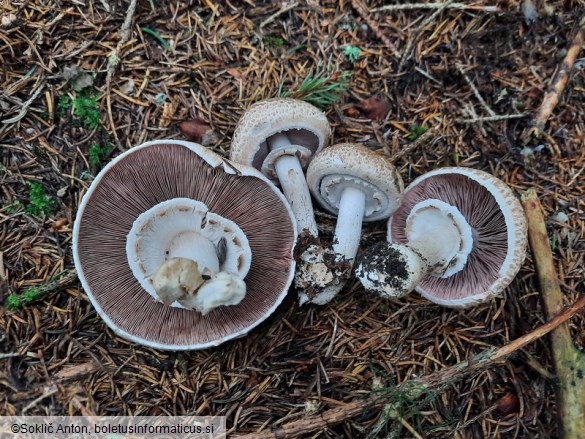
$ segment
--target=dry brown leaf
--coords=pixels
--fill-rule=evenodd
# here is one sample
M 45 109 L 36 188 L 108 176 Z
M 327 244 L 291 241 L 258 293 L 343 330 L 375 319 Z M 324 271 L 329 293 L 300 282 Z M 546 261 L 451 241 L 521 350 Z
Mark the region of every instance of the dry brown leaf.
M 390 102 L 387 96 L 381 93 L 379 93 L 374 95 L 367 99 L 363 99 L 354 106 L 365 114 L 371 119 L 376 120 L 383 120 L 386 116 L 390 110 Z
M 169 102 L 165 102 L 163 108 L 163 113 L 160 120 L 159 125 L 160 128 L 168 128 L 172 121 L 174 115 L 177 108 L 177 102 L 173 100 L 173 101 Z
M 518 413 L 520 405 L 518 396 L 514 392 L 509 392 L 497 400 L 496 404 L 499 412 L 503 415 L 508 415 L 514 413 Z
M 218 135 L 207 121 L 201 118 L 195 118 L 179 123 L 178 127 L 184 136 L 189 140 L 200 144 L 204 146 L 208 146 L 216 143 L 220 140 Z

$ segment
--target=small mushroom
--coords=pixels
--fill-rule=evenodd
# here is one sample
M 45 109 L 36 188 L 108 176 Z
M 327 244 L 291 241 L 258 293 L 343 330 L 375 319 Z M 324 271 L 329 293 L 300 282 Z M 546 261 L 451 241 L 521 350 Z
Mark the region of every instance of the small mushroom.
M 485 172 L 467 168 L 443 168 L 423 175 L 412 182 L 405 191 L 403 203 L 388 223 L 388 240 L 395 243 L 375 246 L 363 255 L 356 269 L 356 275 L 367 289 L 375 291 L 385 296 L 402 296 L 415 288 L 422 295 L 433 302 L 450 307 L 464 307 L 485 301 L 498 294 L 509 284 L 517 273 L 525 258 L 527 235 L 525 216 L 521 205 L 507 185 L 495 177 Z
M 330 249 L 309 248 L 301 257 L 297 279 L 297 285 L 304 289 L 300 295 L 300 303 L 308 301 L 319 304 L 327 303 L 341 290 L 352 268 L 360 242 L 362 222 L 379 220 L 388 218 L 399 206 L 403 189 L 403 182 L 395 168 L 385 157 L 361 145 L 346 143 L 335 145 L 325 149 L 314 158 L 307 170 L 307 181 L 310 191 L 322 207 L 338 216 L 333 244 Z M 321 258 L 333 273 L 326 273 L 328 278 L 334 277 L 332 281 L 324 280 L 322 264 L 314 264 Z
M 73 257 L 80 281 L 90 300 L 103 320 L 119 335 L 134 342 L 160 349 L 179 350 L 208 348 L 245 334 L 268 317 L 283 300 L 292 282 L 295 265 L 293 250 L 297 237 L 296 222 L 285 196 L 263 175 L 251 167 L 232 163 L 200 145 L 177 140 L 157 140 L 137 146 L 118 156 L 97 175 L 81 201 L 73 229 Z
M 312 156 L 321 150 L 329 141 L 331 130 L 328 120 L 322 112 L 307 102 L 286 98 L 277 98 L 261 101 L 252 105 L 243 115 L 236 127 L 233 138 L 230 153 L 230 160 L 255 167 L 260 170 L 269 178 L 279 183 L 294 213 L 299 233 L 305 233 L 317 238 L 318 233 L 310 194 L 306 184 L 303 170 L 310 161 Z

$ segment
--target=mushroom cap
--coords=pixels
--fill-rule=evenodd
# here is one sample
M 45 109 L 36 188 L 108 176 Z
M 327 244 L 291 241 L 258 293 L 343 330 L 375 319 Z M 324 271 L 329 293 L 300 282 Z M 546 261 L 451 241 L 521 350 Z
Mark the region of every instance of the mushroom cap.
M 362 145 L 350 143 L 343 143 L 328 147 L 315 156 L 308 168 L 306 173 L 307 183 L 312 194 L 322 207 L 334 214 L 338 214 L 341 195 L 344 187 L 351 186 L 363 190 L 366 194 L 366 203 L 363 221 L 374 221 L 388 218 L 399 206 L 404 188 L 403 182 L 398 172 L 389 160 L 382 155 Z
M 118 156 L 97 175 L 81 201 L 73 229 L 73 257 L 80 281 L 90 300 L 103 320 L 119 335 L 134 342 L 160 349 L 175 350 L 201 349 L 214 346 L 247 333 L 270 315 L 285 297 L 293 278 L 295 265 L 293 250 L 296 239 L 296 222 L 286 199 L 270 181 L 255 169 L 232 163 L 198 144 L 173 140 L 156 140 L 135 147 Z M 250 269 L 245 279 L 247 290 L 246 296 L 238 305 L 216 308 L 204 316 L 196 311 L 163 305 L 144 290 L 133 274 L 126 256 L 126 240 L 136 218 L 143 212 L 162 202 L 175 198 L 188 198 L 206 203 L 209 211 L 235 222 L 247 236 L 253 255 Z
M 331 127 L 324 113 L 314 106 L 306 102 L 289 98 L 274 98 L 257 102 L 247 109 L 237 124 L 232 141 L 230 152 L 230 160 L 252 166 L 260 170 L 270 151 L 266 141 L 271 136 L 278 133 L 285 132 L 292 145 L 304 147 L 300 150 L 302 166 L 306 166 L 312 154 L 318 153 L 329 141 L 331 133 Z
M 388 241 L 398 243 L 407 243 L 405 228 L 409 213 L 416 204 L 427 199 L 438 199 L 458 208 L 472 229 L 474 242 L 465 267 L 460 271 L 446 278 L 436 277 L 428 275 L 417 285 L 416 290 L 423 296 L 432 302 L 451 307 L 467 307 L 487 300 L 501 293 L 511 282 L 519 270 L 525 258 L 527 242 L 527 229 L 525 216 L 521 205 L 510 188 L 499 179 L 486 172 L 470 168 L 456 167 L 448 167 L 435 170 L 418 177 L 405 190 L 402 203 L 388 223 Z

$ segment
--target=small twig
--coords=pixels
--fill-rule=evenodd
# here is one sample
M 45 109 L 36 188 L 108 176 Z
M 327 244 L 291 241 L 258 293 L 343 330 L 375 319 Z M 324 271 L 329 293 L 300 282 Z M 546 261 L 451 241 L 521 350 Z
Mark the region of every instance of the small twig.
M 430 139 L 434 134 L 437 129 L 436 125 L 430 128 L 423 134 L 414 141 L 409 144 L 391 156 L 389 160 L 392 162 L 394 162 L 399 158 L 411 152 Z
M 57 393 L 58 389 L 56 386 L 51 386 L 40 396 L 35 399 L 22 409 L 21 415 L 24 416 L 26 412 L 35 406 L 40 402 L 46 398 L 51 396 L 56 393 Z
M 440 393 L 450 386 L 482 371 L 505 359 L 518 350 L 539 339 L 567 321 L 577 312 L 585 307 L 585 295 L 572 305 L 561 312 L 548 322 L 502 347 L 497 349 L 490 349 L 474 356 L 470 359 L 414 380 L 405 381 L 393 388 L 388 392 L 353 401 L 322 413 L 284 424 L 280 427 L 270 431 L 257 432 L 239 437 L 239 439 L 280 439 L 291 438 L 330 427 L 350 418 L 360 415 L 366 410 L 378 409 L 389 403 L 400 404 L 392 395 L 400 395 L 414 400 L 429 392 Z M 578 421 L 585 422 L 585 415 Z
M 491 406 L 477 415 L 459 425 L 456 425 L 454 429 L 450 433 L 449 431 L 449 436 L 454 436 L 460 431 L 492 412 L 499 407 L 497 403 Z
M 35 297 L 32 299 L 25 299 L 24 293 L 19 295 L 15 295 L 21 303 L 16 307 L 17 309 L 32 302 L 40 299 L 46 297 L 46 295 L 50 293 L 66 286 L 73 282 L 77 279 L 77 274 L 75 270 L 72 269 L 67 271 L 67 273 L 61 272 L 66 275 L 49 280 L 46 284 L 33 287 L 36 291 L 35 292 Z
M 112 11 L 112 9 L 107 0 L 100 0 L 100 1 L 102 5 L 106 11 L 106 12 L 111 13 Z
M 411 424 L 407 422 L 404 418 L 400 417 L 399 420 L 400 424 L 404 426 L 415 439 L 424 439 L 421 435 L 417 433 L 415 429 L 413 428 Z
M 109 89 L 112 78 L 120 62 L 120 55 L 121 47 L 129 40 L 130 34 L 130 30 L 133 18 L 137 3 L 137 0 L 131 0 L 127 12 L 125 19 L 119 31 L 119 40 L 113 53 L 108 58 L 106 82 Z
M 15 123 L 19 121 L 24 118 L 33 102 L 38 96 L 44 88 L 44 84 L 41 84 L 34 92 L 32 96 L 25 102 L 23 103 L 21 108 L 17 115 L 9 119 L 6 119 L 1 122 L 4 124 L 8 124 Z
M 520 114 L 498 115 L 482 117 L 476 117 L 469 119 L 455 119 L 455 122 L 459 123 L 470 124 L 481 122 L 493 122 L 505 120 L 521 118 L 527 117 L 530 115 L 527 113 L 518 113 Z
M 558 103 L 563 92 L 566 86 L 574 65 L 576 59 L 585 41 L 585 19 L 578 25 L 580 26 L 575 35 L 564 59 L 552 80 L 549 89 L 545 94 L 543 101 L 533 122 L 533 126 L 526 131 L 522 136 L 523 143 L 528 143 L 533 137 L 537 137 L 543 132 L 547 122 Z
M 399 57 L 399 53 L 396 47 L 379 27 L 378 23 L 371 18 L 369 8 L 360 0 L 352 0 L 351 2 L 353 7 L 358 13 L 362 19 L 366 22 L 369 27 L 374 33 L 384 44 L 388 49 L 392 51 L 395 57 Z
M 448 9 L 471 10 L 475 10 L 487 12 L 499 12 L 502 10 L 497 6 L 482 6 L 479 4 L 452 3 L 446 6 L 444 2 L 438 3 L 415 3 L 405 4 L 387 5 L 372 9 L 372 12 L 393 11 L 421 9 L 440 9 L 444 8 Z
M 457 63 L 456 66 L 460 73 L 463 77 L 472 90 L 477 99 L 491 117 L 495 117 L 496 114 L 489 106 L 485 101 L 473 83 L 470 79 L 466 74 L 461 64 Z
M 19 357 L 23 355 L 23 354 L 18 353 L 14 352 L 15 353 L 0 353 L 0 360 L 2 360 L 8 358 Z
M 422 29 L 434 20 L 439 15 L 443 12 L 443 10 L 453 3 L 453 0 L 447 0 L 446 2 L 442 3 L 440 7 L 438 7 L 436 11 L 430 15 L 424 20 L 421 23 L 418 27 L 417 31 L 415 31 L 409 39 L 401 57 L 400 62 L 398 68 L 398 72 L 401 72 L 403 67 L 406 62 L 410 57 L 416 41 Z
M 565 439 L 575 439 L 582 438 L 585 430 L 585 382 L 583 378 L 585 373 L 585 355 L 574 346 L 567 323 L 557 326 L 550 335 L 554 366 L 559 384 L 556 388 L 557 394 L 557 408 L 559 415 L 561 437 Z M 522 194 L 522 202 L 526 212 L 528 227 L 528 234 L 545 309 L 547 315 L 554 315 L 565 309 L 563 297 L 555 267 L 548 234 L 541 205 L 536 190 L 532 189 Z M 578 301 L 585 301 L 585 294 Z
M 272 22 L 278 17 L 283 14 L 293 9 L 297 6 L 298 6 L 298 2 L 294 2 L 292 3 L 284 6 L 278 11 L 270 16 L 260 24 L 259 28 L 261 29 Z
M 115 127 L 111 109 L 111 82 L 113 77 L 120 62 L 120 52 L 122 47 L 129 39 L 131 34 L 130 30 L 137 3 L 137 0 L 130 0 L 130 2 L 125 19 L 120 29 L 119 36 L 119 40 L 115 49 L 109 56 L 108 59 L 106 81 L 106 102 L 109 121 L 114 139 L 118 146 L 120 146 L 120 142 Z

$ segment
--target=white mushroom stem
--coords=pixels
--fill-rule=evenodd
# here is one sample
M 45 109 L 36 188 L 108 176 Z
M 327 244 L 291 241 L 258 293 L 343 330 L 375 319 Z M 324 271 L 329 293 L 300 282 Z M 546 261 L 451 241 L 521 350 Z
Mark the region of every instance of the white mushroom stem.
M 406 245 L 394 244 L 393 248 L 398 252 L 394 262 L 403 264 L 408 276 L 403 281 L 403 285 L 396 287 L 396 292 L 392 295 L 403 295 L 413 290 L 420 281 L 427 275 L 446 278 L 462 270 L 466 266 L 468 255 L 473 250 L 474 232 L 458 209 L 442 201 L 434 199 L 430 199 L 419 203 L 413 207 L 406 221 L 406 234 L 408 241 Z
M 366 196 L 364 192 L 359 189 L 350 186 L 343 189 L 339 205 L 339 211 L 335 231 L 333 249 L 336 254 L 338 259 L 353 262 L 358 251 L 365 208 Z
M 310 193 L 306 183 L 305 176 L 299 158 L 295 155 L 282 155 L 275 160 L 274 167 L 283 192 L 290 204 L 294 215 L 297 222 L 297 226 L 300 233 L 306 230 L 311 236 L 318 237 L 318 231 L 313 209 Z M 283 133 L 278 133 L 268 138 L 267 143 L 270 149 L 273 150 L 291 145 L 290 139 Z

